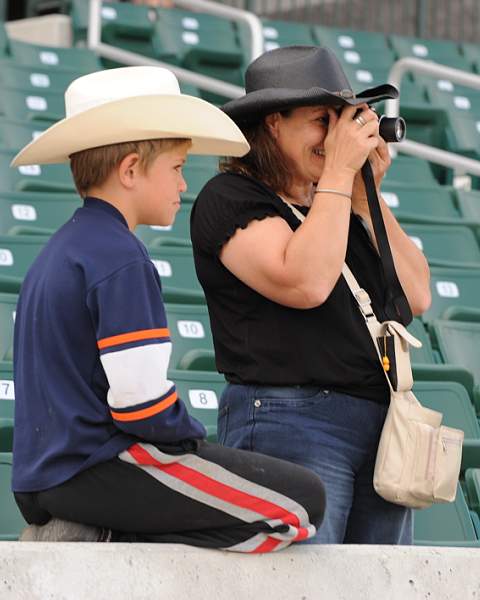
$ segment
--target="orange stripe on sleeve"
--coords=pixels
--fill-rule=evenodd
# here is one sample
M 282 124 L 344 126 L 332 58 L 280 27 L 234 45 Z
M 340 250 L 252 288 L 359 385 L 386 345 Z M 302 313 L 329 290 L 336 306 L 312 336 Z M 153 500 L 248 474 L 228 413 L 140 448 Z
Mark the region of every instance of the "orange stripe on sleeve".
M 164 338 L 170 336 L 168 328 L 160 328 L 156 329 L 140 330 L 105 338 L 98 340 L 97 345 L 99 349 L 102 349 L 127 343 L 149 339 L 158 338 Z
M 177 393 L 175 391 L 166 398 L 158 403 L 147 408 L 132 412 L 122 413 L 111 411 L 111 414 L 114 419 L 118 421 L 134 421 L 148 418 L 165 410 L 177 401 Z

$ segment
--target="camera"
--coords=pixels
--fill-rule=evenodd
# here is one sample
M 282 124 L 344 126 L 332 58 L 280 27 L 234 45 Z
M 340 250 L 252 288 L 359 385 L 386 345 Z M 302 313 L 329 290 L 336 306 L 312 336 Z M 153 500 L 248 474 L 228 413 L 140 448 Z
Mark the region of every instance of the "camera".
M 401 117 L 388 117 L 382 114 L 379 118 L 379 135 L 387 142 L 400 142 L 404 140 L 406 135 L 406 121 Z
M 387 143 L 396 142 L 400 142 L 404 140 L 406 135 L 406 121 L 401 117 L 388 117 L 384 115 L 379 115 L 379 134 Z M 362 112 L 359 108 L 354 118 Z M 375 108 L 369 107 L 375 112 Z

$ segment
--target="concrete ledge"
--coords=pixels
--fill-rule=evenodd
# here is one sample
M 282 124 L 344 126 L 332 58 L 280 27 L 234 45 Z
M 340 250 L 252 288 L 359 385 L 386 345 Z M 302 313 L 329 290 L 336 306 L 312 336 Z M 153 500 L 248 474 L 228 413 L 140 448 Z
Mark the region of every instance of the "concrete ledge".
M 133 544 L 39 543 L 0 542 L 0 599 L 5 600 L 39 600 L 52 599 L 93 600 L 97 599 L 132 600 L 216 600 L 224 597 L 230 600 L 272 599 L 279 600 L 398 600 L 416 599 L 429 600 L 480 600 L 480 551 L 476 549 L 378 546 L 297 546 L 274 554 L 253 556 L 199 549 L 178 545 Z

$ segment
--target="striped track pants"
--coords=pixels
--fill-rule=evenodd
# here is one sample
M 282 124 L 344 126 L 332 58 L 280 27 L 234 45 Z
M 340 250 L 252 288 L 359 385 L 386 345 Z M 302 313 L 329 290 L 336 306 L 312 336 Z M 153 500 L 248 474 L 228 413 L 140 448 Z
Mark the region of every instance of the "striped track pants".
M 113 541 L 176 543 L 248 553 L 260 553 L 280 550 L 291 543 L 311 538 L 322 521 L 325 505 L 323 484 L 314 473 L 302 467 L 269 456 L 197 441 L 189 441 L 181 447 L 161 446 L 144 443 L 137 443 L 121 453 L 119 457 L 91 468 L 59 486 L 34 495 L 38 508 L 51 516 L 113 529 Z M 31 522 L 45 522 L 45 515 L 27 519 Z

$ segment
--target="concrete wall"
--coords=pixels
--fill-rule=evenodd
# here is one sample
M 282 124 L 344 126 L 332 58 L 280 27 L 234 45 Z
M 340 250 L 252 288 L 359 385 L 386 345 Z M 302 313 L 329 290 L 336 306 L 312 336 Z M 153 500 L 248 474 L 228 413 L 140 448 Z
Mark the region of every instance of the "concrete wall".
M 9 37 L 22 41 L 34 44 L 46 45 L 60 47 L 70 47 L 72 44 L 72 39 L 71 20 L 69 16 L 63 15 L 47 15 L 43 16 L 6 22 L 6 27 Z
M 126 600 L 253 600 L 480 600 L 480 549 L 373 546 L 297 546 L 274 554 L 253 556 L 198 549 L 177 545 L 127 544 L 72 544 L 0 542 L 0 599 L 5 600 L 93 600 L 97 599 Z

